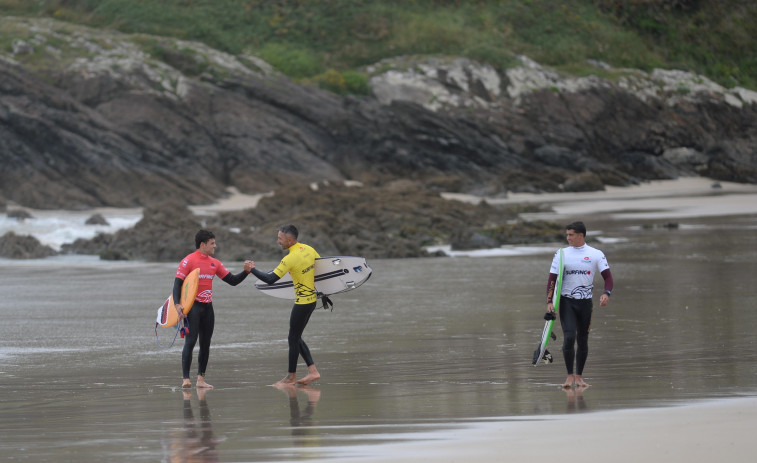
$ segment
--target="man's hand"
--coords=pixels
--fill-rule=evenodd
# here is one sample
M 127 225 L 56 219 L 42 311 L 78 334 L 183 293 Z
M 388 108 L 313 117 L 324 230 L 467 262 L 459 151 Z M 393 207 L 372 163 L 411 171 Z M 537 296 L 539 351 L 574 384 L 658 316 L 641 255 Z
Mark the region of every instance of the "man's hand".
M 175 307 L 178 313 L 179 321 L 187 316 L 183 313 L 183 305 L 182 307 L 181 303 L 177 303 L 176 302 Z

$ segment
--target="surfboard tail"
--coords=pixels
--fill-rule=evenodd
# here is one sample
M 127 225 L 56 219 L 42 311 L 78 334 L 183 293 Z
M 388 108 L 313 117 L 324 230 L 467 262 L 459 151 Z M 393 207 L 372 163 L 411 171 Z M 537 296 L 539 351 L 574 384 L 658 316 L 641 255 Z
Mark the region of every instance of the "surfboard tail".
M 163 305 L 158 308 L 157 312 L 157 316 L 156 323 L 161 326 L 166 326 L 168 319 L 168 314 L 173 305 L 172 302 L 172 295 L 163 303 Z

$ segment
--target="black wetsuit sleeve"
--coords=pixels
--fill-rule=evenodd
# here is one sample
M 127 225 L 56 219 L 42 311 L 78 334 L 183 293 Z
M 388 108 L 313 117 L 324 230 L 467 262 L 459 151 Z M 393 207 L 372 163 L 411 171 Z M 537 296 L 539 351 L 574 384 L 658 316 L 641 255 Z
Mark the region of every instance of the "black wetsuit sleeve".
M 181 278 L 176 277 L 174 282 L 173 293 L 172 291 L 173 296 L 173 300 L 177 303 L 181 301 L 181 292 L 184 281 L 185 280 L 179 279 Z
M 603 271 L 602 270 L 601 274 L 604 280 L 604 290 L 611 291 L 613 290 L 614 283 L 612 275 L 610 269 L 607 269 Z
M 266 283 L 270 285 L 274 283 L 281 278 L 272 271 L 265 273 L 260 271 L 256 268 L 252 268 L 252 272 L 257 278 Z
M 246 279 L 248 274 L 244 269 L 241 273 L 235 274 L 230 273 L 225 276 L 222 280 L 230 285 L 235 286 L 239 284 Z

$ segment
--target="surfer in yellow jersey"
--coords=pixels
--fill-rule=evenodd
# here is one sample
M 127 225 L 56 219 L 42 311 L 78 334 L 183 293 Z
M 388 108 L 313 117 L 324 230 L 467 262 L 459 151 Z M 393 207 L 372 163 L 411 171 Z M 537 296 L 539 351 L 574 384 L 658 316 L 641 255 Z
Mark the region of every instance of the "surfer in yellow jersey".
M 274 283 L 288 273 L 292 276 L 295 293 L 295 302 L 291 312 L 288 339 L 289 348 L 288 365 L 288 374 L 281 380 L 273 385 L 280 386 L 303 384 L 308 384 L 321 378 L 315 365 L 307 345 L 301 337 L 316 306 L 317 298 L 314 281 L 315 277 L 315 259 L 320 257 L 316 250 L 305 244 L 298 242 L 298 229 L 293 225 L 285 225 L 278 229 L 277 242 L 283 250 L 290 251 L 273 271 L 265 273 L 257 269 L 252 261 L 252 273 L 260 280 L 270 285 Z M 307 375 L 298 381 L 296 375 L 297 362 L 300 356 L 304 359 L 308 369 Z

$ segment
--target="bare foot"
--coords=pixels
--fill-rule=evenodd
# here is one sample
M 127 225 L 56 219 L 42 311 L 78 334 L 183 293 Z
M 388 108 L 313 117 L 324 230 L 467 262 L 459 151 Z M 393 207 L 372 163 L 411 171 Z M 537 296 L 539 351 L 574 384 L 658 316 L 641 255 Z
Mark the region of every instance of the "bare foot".
M 198 376 L 197 379 L 196 383 L 196 387 L 199 388 L 213 389 L 213 386 L 205 382 L 205 381 L 203 376 Z
M 571 388 L 574 384 L 575 380 L 575 376 L 573 375 L 568 375 L 566 380 L 565 381 L 562 386 L 564 388 Z
M 181 388 L 191 388 L 192 386 L 191 382 L 189 378 L 184 378 L 182 384 Z
M 183 396 L 184 400 L 190 400 L 191 398 L 191 391 L 183 391 Z
M 297 383 L 296 377 L 296 373 L 290 373 L 281 380 L 273 385 L 277 387 L 280 386 L 293 385 Z
M 297 381 L 298 384 L 307 385 L 321 378 L 321 376 L 313 364 L 312 366 L 308 367 L 308 374 L 303 378 Z
M 576 387 L 583 388 L 585 388 L 591 386 L 582 379 L 581 375 L 575 375 L 576 383 Z

